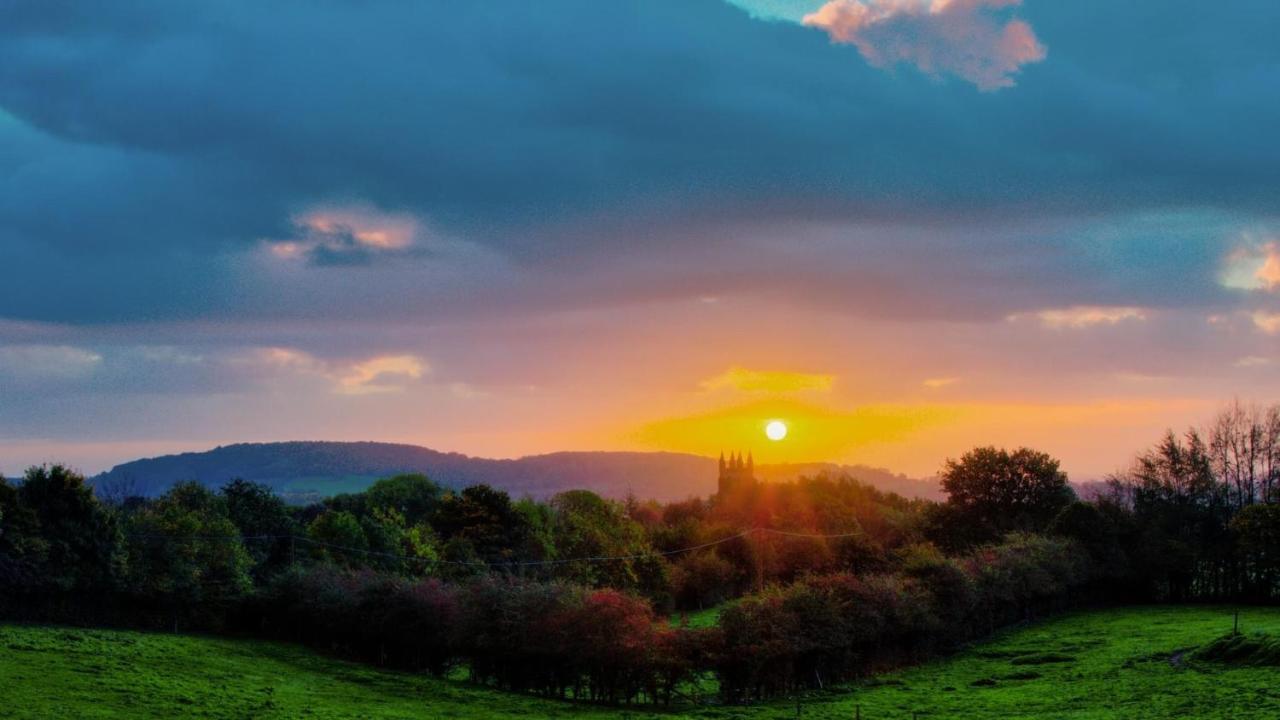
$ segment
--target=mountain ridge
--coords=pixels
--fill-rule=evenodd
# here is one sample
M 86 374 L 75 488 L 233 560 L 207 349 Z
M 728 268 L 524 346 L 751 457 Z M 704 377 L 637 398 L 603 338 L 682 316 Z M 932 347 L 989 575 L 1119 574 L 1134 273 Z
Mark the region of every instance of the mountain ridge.
M 90 479 L 103 493 L 156 496 L 178 481 L 193 480 L 214 488 L 236 477 L 265 483 L 291 501 L 304 502 L 335 493 L 358 491 L 379 477 L 408 472 L 422 472 L 445 487 L 457 488 L 484 483 L 518 496 L 545 498 L 567 489 L 586 489 L 617 499 L 631 493 L 640 498 L 667 501 L 714 494 L 717 481 L 716 459 L 676 452 L 610 451 L 564 451 L 506 459 L 483 458 L 408 444 L 373 442 L 290 441 L 270 443 L 239 443 L 218 446 L 210 450 L 143 458 L 120 464 Z M 884 490 L 910 497 L 939 498 L 937 482 L 912 478 L 879 468 L 831 463 L 758 464 L 757 475 L 764 482 L 777 482 L 820 473 L 846 474 Z

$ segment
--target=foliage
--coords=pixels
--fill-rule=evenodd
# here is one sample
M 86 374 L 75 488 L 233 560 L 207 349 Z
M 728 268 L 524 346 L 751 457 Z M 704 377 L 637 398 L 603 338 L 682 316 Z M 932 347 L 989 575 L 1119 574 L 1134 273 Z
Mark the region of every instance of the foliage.
M 641 525 L 628 517 L 621 505 L 584 490 L 564 492 L 552 498 L 550 505 L 554 514 L 552 536 L 559 555 L 565 558 L 624 558 L 616 561 L 602 562 L 583 561 L 566 563 L 557 573 L 560 577 L 588 586 L 621 588 L 644 587 L 652 588 L 664 582 L 664 569 L 647 540 Z
M 944 533 L 939 538 L 952 547 L 975 542 L 988 542 L 1014 531 L 1041 531 L 1075 497 L 1058 462 L 1047 454 L 1024 447 L 1012 452 L 992 447 L 981 447 L 970 451 L 957 460 L 948 459 L 941 474 L 941 484 L 947 496 Z
M 715 669 L 725 698 L 738 702 L 765 699 L 868 674 L 877 669 L 907 662 L 983 635 L 1005 624 L 1066 607 L 1072 591 L 1088 579 L 1081 557 L 1071 543 L 1034 536 L 1014 536 L 1006 544 L 984 548 L 964 558 L 951 561 L 926 545 L 907 550 L 902 573 L 865 576 L 846 574 L 812 576 L 788 586 L 772 588 L 739 601 L 720 615 L 724 649 Z
M 1231 519 L 1230 528 L 1238 543 L 1240 560 L 1242 564 L 1246 596 L 1256 600 L 1263 600 L 1280 596 L 1280 505 L 1254 505 L 1244 508 Z
M 531 559 L 517 556 L 516 552 L 536 547 L 531 537 L 533 533 L 528 517 L 517 509 L 506 492 L 493 489 L 485 484 L 466 488 L 458 493 L 445 493 L 433 515 L 432 525 L 445 541 L 465 541 L 476 558 L 490 564 L 499 565 L 519 559 Z
M 33 569 L 32 580 L 37 591 L 65 593 L 90 593 L 112 588 L 124 562 L 118 522 L 114 514 L 95 499 L 83 476 L 60 465 L 29 468 L 9 502 L 11 506 L 6 512 L 14 530 L 25 529 L 26 538 L 12 540 L 23 548 L 23 556 Z
M 128 519 L 129 543 L 128 589 L 139 601 L 163 607 L 171 616 L 175 625 L 199 611 L 224 611 L 252 588 L 249 573 L 253 561 L 239 539 L 237 528 L 227 514 L 226 500 L 195 483 L 181 483 Z M 219 624 L 218 615 L 213 615 L 208 624 Z
M 281 570 L 291 562 L 294 555 L 291 537 L 298 533 L 298 527 L 284 502 L 265 485 L 236 479 L 223 486 L 219 492 L 225 503 L 227 516 L 241 536 L 250 539 L 245 541 L 245 548 L 252 560 L 254 579 L 261 580 Z

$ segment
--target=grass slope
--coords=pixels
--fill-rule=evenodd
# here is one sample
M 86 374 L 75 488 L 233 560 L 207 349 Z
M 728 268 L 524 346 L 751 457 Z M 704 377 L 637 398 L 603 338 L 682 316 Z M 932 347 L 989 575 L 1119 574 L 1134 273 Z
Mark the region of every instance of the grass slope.
M 329 659 L 299 648 L 271 643 L 125 632 L 10 626 L 0 628 L 0 717 L 29 718 L 61 717 L 346 718 L 694 718 L 758 720 L 796 717 L 793 701 L 760 707 L 703 707 L 665 715 L 579 706 L 500 693 L 459 683 L 383 671 Z M 1190 649 L 1207 645 L 1231 629 L 1231 611 L 1222 607 L 1132 608 L 1077 614 L 1007 633 L 955 657 L 805 699 L 803 718 L 853 718 L 858 705 L 864 718 L 964 718 L 985 719 L 1214 718 L 1280 718 L 1280 692 L 1274 668 L 1220 666 L 1183 660 Z M 1280 635 L 1280 609 L 1248 609 L 1241 611 L 1241 630 Z

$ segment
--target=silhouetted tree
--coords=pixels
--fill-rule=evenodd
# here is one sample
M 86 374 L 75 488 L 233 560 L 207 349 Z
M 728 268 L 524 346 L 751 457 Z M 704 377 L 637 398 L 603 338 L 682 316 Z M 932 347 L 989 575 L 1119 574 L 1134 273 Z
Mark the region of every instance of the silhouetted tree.
M 440 536 L 447 542 L 460 539 L 469 543 L 475 555 L 486 562 L 500 566 L 511 561 L 524 559 L 517 553 L 537 546 L 530 540 L 531 530 L 528 517 L 517 509 L 506 492 L 482 484 L 464 489 L 459 493 L 448 493 L 440 500 L 432 520 L 432 525 Z
M 1042 532 L 1053 518 L 1075 497 L 1058 462 L 1047 454 L 1026 448 L 1020 448 L 1012 452 L 992 447 L 981 447 L 968 452 L 958 460 L 948 459 L 941 474 L 941 483 L 948 496 L 947 505 L 950 512 L 946 517 L 948 523 L 960 523 L 969 533 L 969 542 L 992 541 L 1009 532 L 1018 531 Z

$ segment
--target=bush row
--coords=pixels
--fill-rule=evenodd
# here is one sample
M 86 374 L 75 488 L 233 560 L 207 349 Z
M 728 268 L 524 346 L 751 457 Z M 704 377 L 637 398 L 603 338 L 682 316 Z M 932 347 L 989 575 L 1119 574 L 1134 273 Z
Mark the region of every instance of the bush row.
M 708 666 L 707 651 L 714 642 L 715 631 L 675 628 L 657 621 L 647 600 L 610 589 L 593 590 L 561 583 L 533 582 L 495 575 L 456 585 L 434 579 L 412 580 L 369 571 L 317 566 L 285 573 L 245 609 L 244 621 L 254 624 L 254 631 L 317 645 L 323 649 L 382 665 L 443 675 L 460 666 L 467 668 L 473 680 L 509 690 L 611 703 L 640 701 L 666 704 L 701 669 Z
M 1087 562 L 1069 541 L 1025 535 L 957 559 L 943 557 L 929 545 L 907 550 L 899 573 L 858 576 L 843 573 L 811 576 L 743 598 L 723 611 L 719 627 L 702 629 L 673 626 L 656 618 L 647 600 L 613 590 L 492 576 L 458 584 L 325 566 L 298 568 L 283 574 L 246 606 L 243 619 L 253 630 L 377 664 L 440 675 L 465 666 L 473 680 L 509 690 L 613 703 L 644 701 L 666 704 L 701 678 L 715 674 L 725 701 L 746 702 L 774 697 L 922 659 L 1011 623 L 1064 608 L 1087 581 Z
M 760 700 L 863 675 L 886 667 L 912 662 L 987 633 L 1001 626 L 1066 607 L 1088 581 L 1087 562 L 1070 541 L 1023 534 L 960 559 L 947 559 L 927 546 L 910 550 L 900 573 L 863 576 L 836 574 L 810 577 L 748 597 L 728 608 L 720 617 L 721 649 L 713 665 L 725 700 L 733 702 Z

